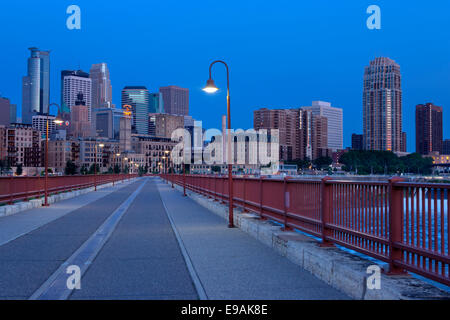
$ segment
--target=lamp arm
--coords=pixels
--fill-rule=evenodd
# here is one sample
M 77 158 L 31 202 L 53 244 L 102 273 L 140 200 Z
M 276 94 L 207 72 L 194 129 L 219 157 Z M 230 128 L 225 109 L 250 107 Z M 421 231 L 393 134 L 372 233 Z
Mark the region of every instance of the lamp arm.
M 229 92 L 229 68 L 226 62 L 225 62 L 221 60 L 215 60 L 210 64 L 209 71 L 209 79 L 212 79 L 212 67 L 217 63 L 221 63 L 226 67 L 227 73 L 227 88 Z

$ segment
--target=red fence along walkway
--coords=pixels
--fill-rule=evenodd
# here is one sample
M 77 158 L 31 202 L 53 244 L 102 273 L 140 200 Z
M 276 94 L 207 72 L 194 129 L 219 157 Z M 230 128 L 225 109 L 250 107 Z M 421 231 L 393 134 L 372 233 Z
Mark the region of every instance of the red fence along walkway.
M 45 177 L 0 177 L 0 204 L 11 204 L 15 201 L 24 200 L 29 200 L 30 198 L 43 196 L 45 191 Z M 136 177 L 136 175 L 126 174 L 100 174 L 96 176 L 92 175 L 60 176 L 52 176 L 48 177 L 48 193 L 51 194 L 85 188 L 94 186 L 95 184 L 99 185 Z
M 321 238 L 323 246 L 337 244 L 389 263 L 391 275 L 411 271 L 450 286 L 449 267 L 450 263 L 449 246 L 450 230 L 449 226 L 450 196 L 450 184 L 418 183 L 403 182 L 401 178 L 393 178 L 385 182 L 346 181 L 334 180 L 329 177 L 318 180 L 306 180 L 289 178 L 277 179 L 234 177 L 234 203 L 244 209 L 258 214 L 262 217 L 276 221 L 284 225 L 286 229 L 293 228 Z M 207 175 L 186 175 L 186 188 L 224 202 L 229 200 L 227 177 Z M 183 186 L 183 175 L 163 175 L 163 177 Z

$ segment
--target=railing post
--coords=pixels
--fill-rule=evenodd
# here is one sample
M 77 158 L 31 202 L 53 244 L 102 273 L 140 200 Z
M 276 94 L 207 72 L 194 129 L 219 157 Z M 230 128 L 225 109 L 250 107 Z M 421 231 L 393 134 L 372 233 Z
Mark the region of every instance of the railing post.
M 404 269 L 395 265 L 395 261 L 402 261 L 402 250 L 395 247 L 395 243 L 401 243 L 403 234 L 403 188 L 395 185 L 398 182 L 404 181 L 404 179 L 398 177 L 394 177 L 389 180 L 389 268 L 388 275 L 400 275 L 406 273 Z
M 25 177 L 24 180 L 25 178 L 25 197 L 24 201 L 28 201 L 29 199 L 28 200 L 29 192 L 29 179 L 30 181 L 29 177 Z
M 321 229 L 322 237 L 322 241 L 320 244 L 321 247 L 332 247 L 335 245 L 328 239 L 331 234 L 329 228 L 328 230 L 328 225 L 332 220 L 332 185 L 325 183 L 333 178 L 329 177 L 324 177 L 321 181 L 321 201 L 322 209 L 321 207 L 322 222 Z
M 13 203 L 13 176 L 10 176 L 9 190 L 10 196 L 10 200 L 9 204 L 12 205 Z
M 185 169 L 185 165 L 183 162 L 183 196 L 186 196 L 186 178 Z
M 287 231 L 292 230 L 292 228 L 287 225 L 288 223 L 287 218 L 288 220 L 288 210 L 290 206 L 290 195 L 288 191 L 288 183 L 289 177 L 284 177 L 283 182 L 283 187 L 284 207 L 284 225 L 282 229 L 282 230 Z
M 243 179 L 243 212 L 248 212 L 248 210 L 246 208 L 246 181 L 247 176 L 245 174 L 242 179 Z
M 214 180 L 214 201 L 217 201 L 217 178 L 214 174 L 213 178 Z
M 260 219 L 265 220 L 267 219 L 264 217 L 263 216 L 263 178 L 264 177 L 260 176 Z

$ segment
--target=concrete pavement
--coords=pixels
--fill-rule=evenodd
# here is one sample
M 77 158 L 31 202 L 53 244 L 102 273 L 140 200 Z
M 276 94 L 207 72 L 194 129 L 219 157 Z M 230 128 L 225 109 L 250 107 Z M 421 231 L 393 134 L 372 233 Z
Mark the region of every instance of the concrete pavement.
M 28 299 L 72 253 L 80 247 L 83 243 L 111 213 L 117 207 L 125 200 L 136 187 L 139 182 L 134 182 L 126 186 L 103 196 L 62 216 L 23 235 L 14 240 L 8 242 L 0 247 L 0 299 Z M 49 208 L 32 209 L 28 214 L 34 214 L 45 215 Z M 14 229 L 19 230 L 19 224 L 17 220 L 11 218 L 10 222 Z M 72 203 L 73 199 L 59 203 L 62 207 L 68 203 Z M 59 216 L 54 213 L 52 217 Z M 28 222 L 26 227 L 30 228 Z M 33 210 L 40 211 L 37 213 Z
M 81 284 L 81 290 L 75 290 L 70 299 L 198 299 L 197 295 L 163 206 L 153 178 L 144 187 L 124 216 L 109 240 L 83 278 Z
M 174 190 L 167 184 L 157 181 L 158 187 L 162 199 L 169 214 L 172 218 L 194 266 L 196 272 L 209 299 L 284 299 L 288 300 L 319 299 L 349 299 L 346 295 L 333 288 L 278 254 L 273 250 L 237 228 L 227 228 L 227 224 L 223 219 L 212 213 L 189 198 Z

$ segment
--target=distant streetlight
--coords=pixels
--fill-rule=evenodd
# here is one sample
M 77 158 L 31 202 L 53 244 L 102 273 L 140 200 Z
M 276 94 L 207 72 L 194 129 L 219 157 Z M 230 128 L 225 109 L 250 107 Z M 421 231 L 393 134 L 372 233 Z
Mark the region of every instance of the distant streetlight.
M 94 191 L 97 191 L 97 172 L 96 167 L 97 169 L 97 142 L 95 142 L 95 152 L 94 169 L 94 184 L 95 186 Z M 100 143 L 98 146 L 99 147 L 102 149 L 104 146 L 104 144 Z M 103 156 L 103 151 L 102 154 Z
M 226 67 L 227 75 L 227 113 L 228 145 L 228 173 L 229 195 L 229 226 L 230 228 L 234 227 L 233 206 L 233 188 L 232 167 L 231 144 L 231 123 L 230 100 L 229 77 L 229 67 L 225 62 L 220 60 L 216 60 L 211 63 L 209 69 L 209 78 L 206 85 L 203 90 L 208 93 L 214 93 L 218 91 L 218 87 L 216 86 L 212 77 L 212 68 L 214 64 L 218 63 L 222 63 Z
M 166 161 L 165 170 L 166 182 L 168 185 L 168 177 L 169 173 L 168 172 L 170 163 L 169 162 L 169 155 L 170 151 L 166 150 L 165 150 L 164 154 L 166 155 L 165 157 Z
M 52 103 L 48 105 L 48 108 L 46 116 L 46 137 L 45 158 L 45 187 L 44 198 L 44 202 L 43 206 L 49 206 L 48 201 L 48 147 L 49 125 L 49 116 L 50 108 L 52 105 L 57 107 L 58 111 L 58 115 L 57 116 L 53 121 L 55 124 L 60 125 L 64 122 L 59 116 L 60 111 L 60 107 L 57 103 Z

